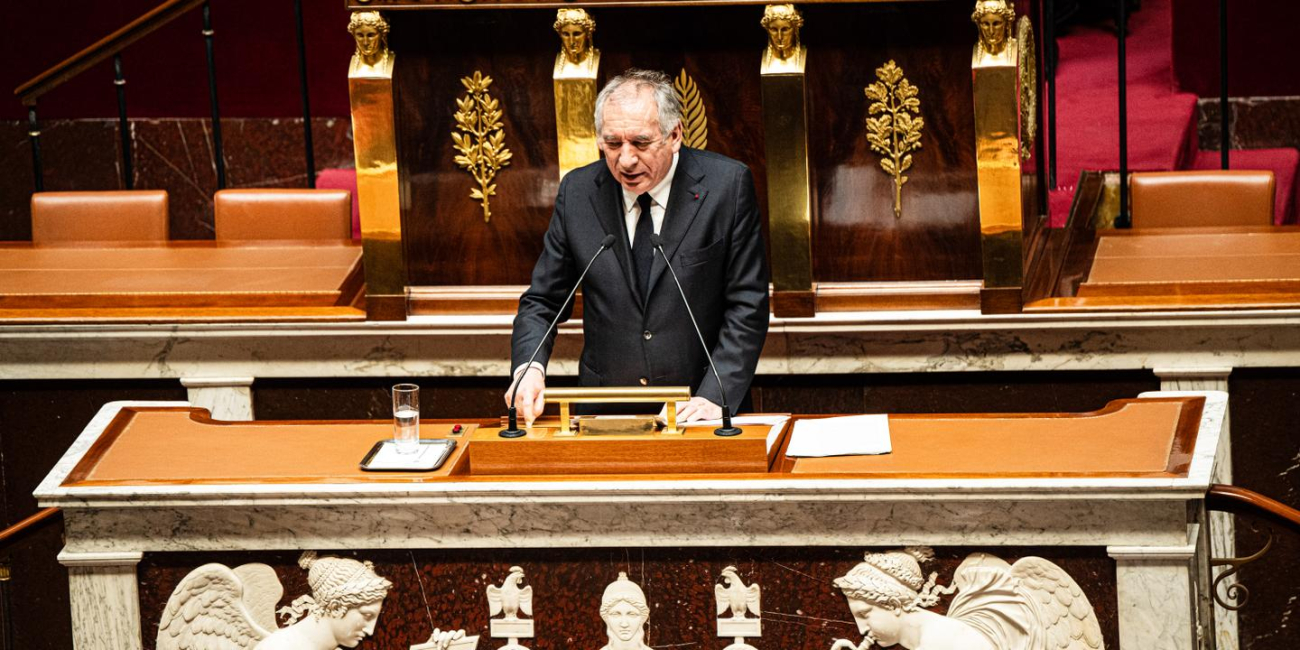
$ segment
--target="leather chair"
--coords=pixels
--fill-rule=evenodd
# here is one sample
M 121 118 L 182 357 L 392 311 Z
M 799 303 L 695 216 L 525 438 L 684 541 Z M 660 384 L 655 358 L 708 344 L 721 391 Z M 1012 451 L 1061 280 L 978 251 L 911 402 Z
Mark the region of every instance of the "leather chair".
M 32 242 L 41 243 L 76 241 L 167 241 L 169 237 L 168 214 L 168 194 L 162 190 L 39 192 L 31 196 Z
M 1273 224 L 1275 181 L 1272 171 L 1218 170 L 1188 171 L 1133 173 L 1130 177 L 1133 228 L 1181 227 L 1265 226 Z
M 347 190 L 329 189 L 231 189 L 218 191 L 215 196 L 215 227 L 217 240 L 303 240 L 314 239 L 351 240 L 351 195 Z

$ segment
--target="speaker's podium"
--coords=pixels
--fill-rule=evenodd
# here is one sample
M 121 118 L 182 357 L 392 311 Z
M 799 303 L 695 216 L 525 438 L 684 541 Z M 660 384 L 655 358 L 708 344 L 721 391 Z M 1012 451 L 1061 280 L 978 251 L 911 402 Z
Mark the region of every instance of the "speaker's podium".
M 839 576 L 857 575 L 863 556 L 890 571 L 900 565 L 879 562 L 904 546 L 933 546 L 935 557 L 922 570 L 935 573 L 949 617 L 971 606 L 975 585 L 968 578 L 972 560 L 1013 570 L 1047 561 L 1074 587 L 1070 615 L 1092 614 L 1107 648 L 1193 649 L 1213 624 L 1204 570 L 1210 533 L 1203 506 L 1219 447 L 1226 401 L 1224 393 L 1149 393 L 1087 413 L 889 415 L 892 454 L 799 459 L 788 456 L 790 426 L 745 425 L 735 438 L 713 436 L 714 427 L 685 427 L 680 435 L 580 432 L 564 437 L 539 427 L 515 441 L 499 438 L 500 419 L 424 421 L 423 437 L 457 440 L 443 467 L 429 472 L 365 472 L 357 465 L 375 443 L 392 435 L 389 421 L 285 421 L 219 422 L 183 402 L 110 403 L 95 417 L 35 493 L 41 505 L 63 508 L 74 634 L 78 650 L 150 648 L 168 599 L 187 572 L 210 563 L 270 565 L 289 589 L 300 589 L 304 574 L 295 561 L 300 550 L 359 557 L 392 582 L 370 647 L 407 647 L 425 642 L 434 623 L 487 636 L 490 614 L 483 591 L 518 566 L 534 589 L 535 646 L 600 647 L 606 643 L 600 596 L 621 571 L 644 588 L 654 622 L 647 643 L 717 646 L 713 589 L 726 568 L 763 588 L 762 637 L 746 641 L 755 647 L 826 648 L 837 638 L 861 638 L 851 622 L 812 628 L 776 624 L 789 611 L 828 621 L 849 621 Z
M 481 427 L 474 432 L 470 453 L 470 472 L 479 475 L 572 475 L 595 474 L 654 475 L 767 472 L 775 460 L 776 441 L 784 431 L 762 423 L 736 427 L 739 433 L 719 436 L 720 428 L 676 425 L 676 402 L 690 399 L 689 387 L 600 387 L 596 388 L 550 388 L 545 391 L 545 402 L 558 404 L 558 416 L 538 420 L 524 430 Z M 636 402 L 663 403 L 664 417 L 638 416 L 594 416 L 573 420 L 571 414 L 575 403 L 627 404 Z

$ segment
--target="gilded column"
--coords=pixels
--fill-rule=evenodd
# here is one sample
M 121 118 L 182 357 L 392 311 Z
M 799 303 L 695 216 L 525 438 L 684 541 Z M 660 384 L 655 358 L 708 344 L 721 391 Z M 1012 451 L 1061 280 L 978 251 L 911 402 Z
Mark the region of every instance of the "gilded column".
M 982 255 L 983 285 L 981 292 L 981 311 L 985 313 L 1011 313 L 1020 311 L 1022 305 L 1023 263 L 1023 234 L 1020 162 L 1020 83 L 1017 40 L 1010 35 L 1016 14 L 1005 0 L 979 0 L 972 15 L 979 31 L 978 41 L 973 49 L 972 70 L 977 172 Z
M 805 21 L 793 4 L 766 5 L 761 24 L 768 34 L 768 44 L 763 53 L 761 68 L 761 87 L 764 117 L 769 229 L 772 255 L 773 311 L 777 316 L 796 317 L 813 316 L 815 311 L 811 255 L 811 227 L 813 203 L 807 141 L 807 114 L 805 74 L 806 48 L 799 43 L 799 31 Z
M 597 94 L 596 82 L 599 65 L 600 51 L 594 47 L 592 38 L 597 24 L 583 8 L 563 8 L 558 10 L 554 28 L 560 38 L 562 47 L 556 57 L 553 75 L 556 117 L 559 173 L 560 179 L 570 171 L 599 159 L 594 121 L 595 102 Z
M 350 64 L 348 76 L 355 154 L 366 285 L 366 310 L 368 320 L 406 320 L 406 271 L 402 243 L 392 77 L 395 56 L 387 47 L 388 23 L 378 12 L 364 11 L 352 13 L 348 28 L 356 43 L 356 50 Z

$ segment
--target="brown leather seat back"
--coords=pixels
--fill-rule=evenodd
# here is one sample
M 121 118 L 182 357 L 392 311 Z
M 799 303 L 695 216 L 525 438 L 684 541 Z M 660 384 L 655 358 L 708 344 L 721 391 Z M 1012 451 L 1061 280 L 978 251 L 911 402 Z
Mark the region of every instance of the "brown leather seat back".
M 1132 227 L 1137 228 L 1215 226 L 1252 226 L 1273 225 L 1275 181 L 1272 171 L 1208 170 L 1193 171 L 1133 173 L 1130 178 L 1132 201 Z
M 351 238 L 351 195 L 347 190 L 329 189 L 235 189 L 218 191 L 215 197 L 215 224 L 217 240 L 258 240 L 325 239 L 338 240 Z
M 69 241 L 166 241 L 169 237 L 168 214 L 168 194 L 162 190 L 39 192 L 31 196 L 32 240 L 37 243 Z

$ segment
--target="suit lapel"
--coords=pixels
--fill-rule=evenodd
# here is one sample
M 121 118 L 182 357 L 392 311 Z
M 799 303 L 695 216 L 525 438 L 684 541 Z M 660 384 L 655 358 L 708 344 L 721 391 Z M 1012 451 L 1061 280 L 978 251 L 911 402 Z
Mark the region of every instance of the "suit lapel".
M 697 163 L 691 149 L 683 147 L 680 151 L 677 171 L 674 178 L 660 234 L 663 242 L 664 252 L 669 260 L 674 259 L 677 249 L 694 220 L 706 196 L 707 190 L 701 183 L 704 177 L 704 172 Z M 651 295 L 666 267 L 662 257 L 656 254 L 649 281 L 649 291 Z
M 592 207 L 604 232 L 615 237 L 615 243 L 612 248 L 617 257 L 625 282 L 639 309 L 643 303 L 637 283 L 632 279 L 636 276 L 631 265 L 631 253 L 624 221 L 620 186 L 607 169 L 602 169 L 595 179 L 597 190 L 591 197 Z

